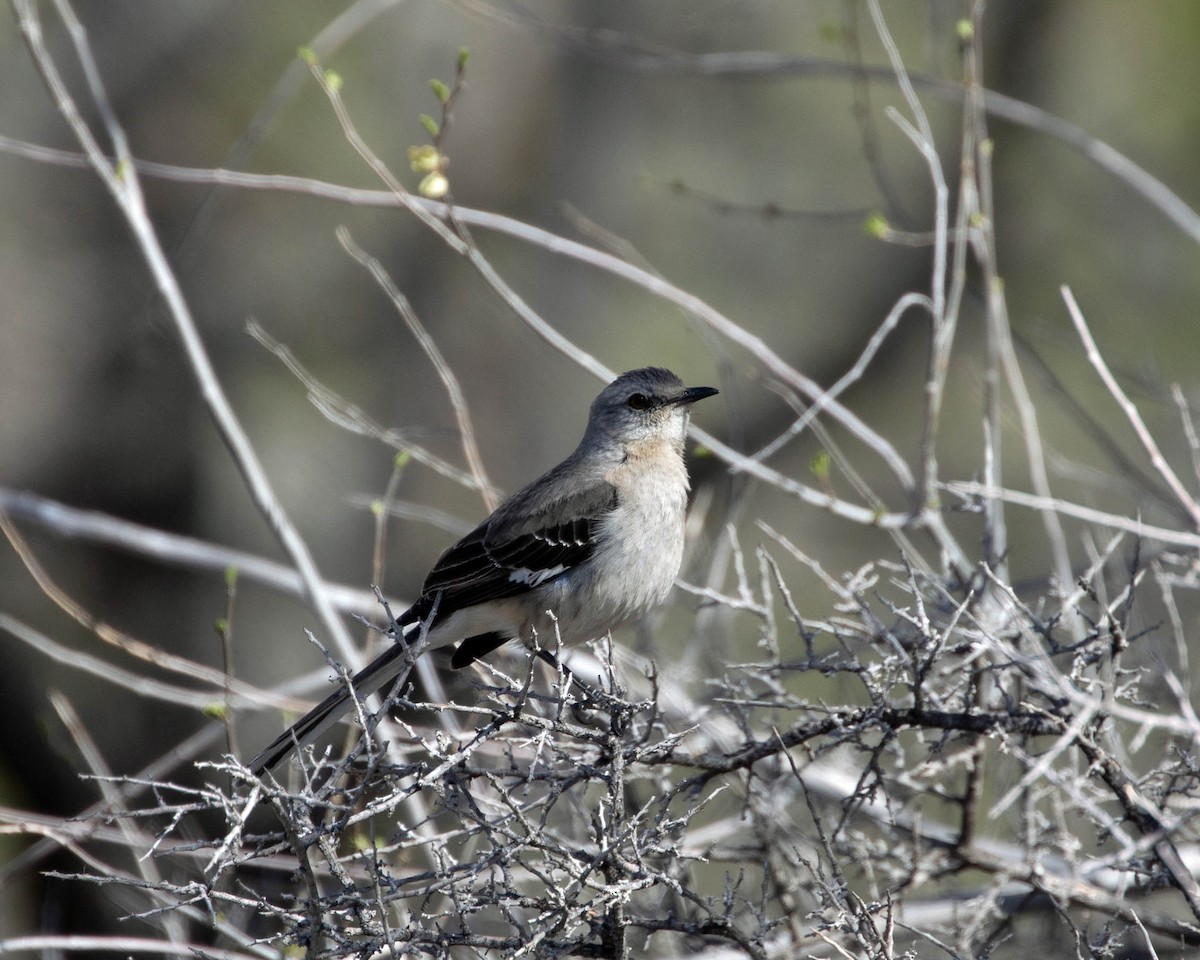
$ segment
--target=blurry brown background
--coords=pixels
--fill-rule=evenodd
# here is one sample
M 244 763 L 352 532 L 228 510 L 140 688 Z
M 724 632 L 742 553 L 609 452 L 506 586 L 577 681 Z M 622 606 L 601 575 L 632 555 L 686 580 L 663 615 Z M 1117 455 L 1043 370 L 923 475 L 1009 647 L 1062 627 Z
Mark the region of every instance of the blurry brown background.
M 882 114 L 901 99 L 887 79 L 856 86 L 847 64 L 887 65 L 865 10 L 843 2 L 659 2 L 652 4 L 485 4 L 395 2 L 324 61 L 342 76 L 345 101 L 370 145 L 413 188 L 405 150 L 429 140 L 417 117 L 438 112 L 428 79 L 451 80 L 458 47 L 470 48 L 467 83 L 446 145 L 455 200 L 583 240 L 575 213 L 623 239 L 645 263 L 730 316 L 807 374 L 827 384 L 842 375 L 900 293 L 928 289 L 929 249 L 885 244 L 862 228 L 872 210 L 910 231 L 931 227 L 929 178 L 911 145 Z M 300 196 L 191 186 L 145 178 L 149 207 L 223 383 L 283 501 L 331 582 L 368 586 L 372 518 L 353 498 L 379 495 L 391 474 L 392 451 L 328 424 L 281 365 L 243 332 L 252 316 L 325 383 L 379 420 L 461 463 L 452 412 L 436 375 L 370 277 L 341 251 L 332 232 L 341 223 L 389 269 L 463 382 L 492 479 L 507 492 L 570 452 L 598 383 L 527 330 L 460 260 L 403 211 L 345 207 Z M 0 485 L 277 558 L 281 556 L 213 429 L 125 224 L 93 174 L 0 154 Z M 1101 347 L 1182 473 L 1191 474 L 1168 383 L 1200 403 L 1200 264 L 1196 242 L 1127 186 L 1059 139 L 992 118 L 999 259 L 1014 330 L 1068 391 L 1132 451 L 1128 431 L 1089 370 L 1057 291 L 1073 287 Z M 984 29 L 986 86 L 1049 111 L 1124 153 L 1195 207 L 1200 205 L 1200 7 L 1189 0 L 1148 4 L 991 2 Z M 104 79 L 137 158 L 195 167 L 222 166 L 277 82 L 337 12 L 327 3 L 107 3 L 78 5 Z M 712 339 L 671 305 L 617 279 L 520 241 L 476 230 L 477 241 L 511 284 L 560 331 L 617 371 L 654 362 L 724 393 L 696 413 L 700 424 L 741 449 L 754 449 L 789 423 L 789 413 L 741 349 Z M 39 658 L 0 635 L 0 788 L 7 803 L 68 814 L 95 798 L 44 696 L 49 686 L 65 690 L 115 770 L 131 772 L 199 722 L 194 712 L 136 699 Z M 22 526 L 49 573 L 92 612 L 152 644 L 219 666 L 213 622 L 225 612 L 223 583 Z M 297 174 L 369 188 L 379 185 L 344 140 L 320 88 L 301 70 L 299 82 L 240 164 L 246 170 Z M 1046 379 L 1027 367 L 1061 495 L 1156 522 L 1165 518 L 1149 491 L 1127 483 Z M 318 667 L 321 659 L 302 636 L 316 621 L 299 603 L 244 584 L 235 623 L 238 674 L 264 686 Z M 910 317 L 847 402 L 910 457 L 917 447 L 927 323 Z M 888 541 L 771 493 L 760 494 L 740 522 L 748 547 L 761 540 L 753 521 L 763 517 L 835 573 L 893 551 Z M 74 150 L 6 8 L 0 15 L 0 135 Z M 978 478 L 980 369 L 978 285 L 964 313 L 941 453 L 946 477 Z M 961 74 L 955 24 L 965 7 L 934 0 L 885 6 L 910 71 L 954 82 Z M 103 653 L 99 641 L 52 608 L 6 545 L 0 552 L 0 607 L 73 648 Z M 407 598 L 451 534 L 394 521 L 385 588 Z M 658 54 L 756 51 L 813 59 L 806 71 L 724 76 Z M 475 522 L 485 512 L 478 498 L 413 465 L 399 494 Z M 1038 524 L 1014 510 L 1011 559 L 1016 573 L 1035 579 L 1048 569 Z M 960 106 L 922 91 L 954 187 Z M 60 26 L 46 9 L 48 40 L 81 101 L 86 99 Z M 805 439 L 771 462 L 801 476 L 816 447 Z M 712 459 L 693 464 L 697 483 L 730 489 Z M 1028 490 L 1017 441 L 1007 441 L 1009 482 Z M 247 720 L 242 744 L 258 743 L 279 717 Z M 878 153 L 874 170 L 864 147 L 864 128 Z

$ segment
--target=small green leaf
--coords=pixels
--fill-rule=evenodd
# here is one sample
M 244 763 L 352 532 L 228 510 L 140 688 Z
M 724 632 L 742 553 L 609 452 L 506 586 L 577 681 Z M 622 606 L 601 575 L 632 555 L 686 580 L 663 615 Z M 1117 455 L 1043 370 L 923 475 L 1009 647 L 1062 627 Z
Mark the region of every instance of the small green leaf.
M 230 565 L 225 568 L 224 575 L 225 583 L 227 587 L 232 587 L 236 585 L 239 573 L 236 565 Z
M 821 450 L 814 456 L 810 462 L 810 470 L 817 479 L 824 481 L 828 480 L 830 473 L 831 457 L 827 451 Z
M 405 468 L 411 459 L 411 452 L 407 450 L 401 450 L 396 455 L 394 459 L 394 467 L 397 471 L 402 470 Z
M 303 62 L 310 66 L 315 66 L 318 62 L 318 57 L 316 51 L 312 48 L 308 46 L 302 46 L 298 48 L 298 55 Z
M 872 212 L 865 220 L 863 226 L 864 231 L 869 235 L 881 239 L 886 238 L 890 230 L 890 227 L 886 218 L 881 212 Z
M 956 31 L 960 40 L 964 42 L 970 42 L 974 37 L 975 33 L 973 23 L 968 19 L 964 18 L 957 21 L 956 26 Z
M 459 48 L 457 56 L 456 68 L 459 72 L 463 71 L 468 61 L 470 55 L 467 47 L 465 46 Z
M 330 69 L 325 72 L 325 81 L 329 88 L 335 92 L 339 91 L 343 85 L 343 81 L 340 75 Z
M 370 510 L 373 516 L 377 518 L 384 514 L 384 503 L 380 498 L 376 498 L 371 501 Z
M 440 132 L 440 127 L 437 121 L 432 117 L 426 114 L 421 114 L 419 119 L 431 137 L 436 138 Z
M 436 148 L 431 145 L 409 147 L 408 154 L 411 168 L 413 172 L 425 174 L 439 170 L 442 164 L 442 159 Z
M 215 719 L 223 719 L 226 715 L 226 709 L 223 704 L 214 702 L 206 705 L 201 711 L 206 715 Z
M 445 104 L 449 99 L 450 95 L 450 91 L 446 84 L 438 79 L 434 78 L 430 80 L 430 86 L 440 103 Z
M 219 636 L 223 635 L 228 631 L 229 623 L 227 619 L 221 616 L 214 621 L 214 627 L 215 631 Z

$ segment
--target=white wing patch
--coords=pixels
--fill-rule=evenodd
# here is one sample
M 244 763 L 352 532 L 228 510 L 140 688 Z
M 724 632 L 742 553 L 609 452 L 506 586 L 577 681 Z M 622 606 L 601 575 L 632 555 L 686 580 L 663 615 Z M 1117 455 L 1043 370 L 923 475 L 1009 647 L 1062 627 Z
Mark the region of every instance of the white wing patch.
M 524 568 L 513 569 L 509 574 L 509 581 L 523 584 L 531 588 L 538 586 L 564 572 L 568 568 L 563 563 L 553 567 L 536 569 Z

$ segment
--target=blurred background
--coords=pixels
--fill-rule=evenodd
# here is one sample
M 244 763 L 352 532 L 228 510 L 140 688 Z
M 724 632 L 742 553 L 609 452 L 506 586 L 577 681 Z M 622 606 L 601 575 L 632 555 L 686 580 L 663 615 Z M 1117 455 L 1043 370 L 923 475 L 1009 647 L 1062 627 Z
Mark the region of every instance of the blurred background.
M 883 111 L 902 103 L 865 7 L 856 2 L 658 2 L 653 4 L 429 2 L 243 4 L 217 1 L 190 5 L 114 2 L 78 5 L 102 77 L 137 158 L 184 166 L 295 174 L 352 186 L 380 186 L 343 138 L 326 98 L 296 57 L 342 14 L 358 18 L 322 62 L 341 76 L 344 101 L 371 147 L 412 190 L 407 148 L 429 142 L 420 114 L 440 115 L 429 79 L 452 82 L 458 49 L 469 48 L 466 82 L 444 145 L 454 200 L 591 244 L 619 241 L 617 251 L 707 301 L 817 382 L 832 383 L 849 367 L 900 294 L 929 289 L 930 248 L 883 241 L 864 227 L 873 215 L 906 232 L 932 228 L 932 190 L 923 161 Z M 363 589 L 371 583 L 373 520 L 364 502 L 381 495 L 393 473 L 394 450 L 326 421 L 283 365 L 244 331 L 253 317 L 318 379 L 375 420 L 462 464 L 453 412 L 435 372 L 379 288 L 333 237 L 339 224 L 387 268 L 462 381 L 491 481 L 510 492 L 571 451 L 599 383 L 526 327 L 459 257 L 404 211 L 344 206 L 295 194 L 197 186 L 145 177 L 146 201 L 221 380 L 280 497 L 329 581 Z M 282 560 L 210 420 L 146 269 L 113 202 L 92 173 L 0 153 L 0 486 Z M 1070 284 L 1105 355 L 1180 471 L 1196 486 L 1170 383 L 1200 403 L 1200 259 L 1195 238 L 1061 137 L 991 117 L 999 268 L 1059 494 L 1074 501 L 1170 524 L 1156 484 L 1131 475 L 1087 426 L 1087 412 L 1118 448 L 1142 460 L 1123 420 L 1088 366 L 1058 292 Z M 992 0 L 983 25 L 984 85 L 1042 109 L 1126 155 L 1194 208 L 1200 205 L 1200 7 L 1189 0 L 1142 5 Z M 697 423 L 740 450 L 756 450 L 794 416 L 750 356 L 643 289 L 537 246 L 479 229 L 474 238 L 510 284 L 560 332 L 614 370 L 657 364 L 723 393 L 696 410 Z M 64 690 L 114 771 L 132 772 L 204 721 L 195 710 L 127 696 L 0 635 L 0 803 L 68 815 L 96 798 L 45 693 Z M 25 525 L 20 526 L 51 578 L 96 616 L 157 647 L 220 667 L 215 621 L 227 612 L 224 582 Z M 317 622 L 300 601 L 244 584 L 234 614 L 236 673 L 265 687 L 319 668 L 322 658 L 302 635 Z M 928 323 L 911 315 L 845 401 L 911 459 L 919 443 Z M 896 551 L 889 540 L 772 492 L 753 490 L 734 516 L 747 549 L 763 539 L 754 521 L 764 519 L 835 574 Z M 940 459 L 946 478 L 979 479 L 982 366 L 979 285 L 973 277 L 950 382 Z M 10 9 L 0 12 L 0 136 L 77 150 L 32 64 Z M 959 81 L 961 2 L 886 4 L 888 20 L 908 69 L 923 80 Z M 0 552 L 0 608 L 72 649 L 113 657 L 98 640 L 51 604 L 7 545 Z M 402 602 L 455 534 L 423 522 L 396 521 L 389 528 L 385 590 Z M 474 524 L 486 511 L 478 495 L 410 463 L 396 494 Z M 26 899 L 5 897 L 0 922 L 24 930 L 80 908 L 50 881 Z M 918 87 L 955 189 L 961 103 L 925 83 Z M 1037 580 L 1049 569 L 1039 521 L 1014 508 L 1010 536 L 1014 576 Z M 708 529 L 719 531 L 732 494 L 744 493 L 715 458 L 692 458 L 693 485 L 713 495 Z M 45 9 L 47 41 L 81 104 L 87 96 L 61 24 Z M 771 465 L 807 480 L 817 446 L 809 437 L 788 446 Z M 272 710 L 244 721 L 242 745 L 259 744 L 280 720 Z M 813 617 L 827 616 L 829 599 L 797 575 L 797 599 Z M 1006 481 L 1029 489 L 1016 435 L 1006 441 Z M 732 622 L 722 643 L 753 644 L 754 627 Z M 894 510 L 905 504 L 887 484 L 878 488 Z M 884 476 L 864 457 L 868 480 Z

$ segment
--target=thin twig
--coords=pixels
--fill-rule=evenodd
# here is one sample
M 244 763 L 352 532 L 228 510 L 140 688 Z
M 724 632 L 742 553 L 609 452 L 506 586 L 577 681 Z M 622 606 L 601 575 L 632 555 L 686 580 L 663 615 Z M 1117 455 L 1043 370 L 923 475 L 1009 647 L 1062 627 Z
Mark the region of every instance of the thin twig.
M 378 260 L 365 252 L 355 243 L 347 228 L 339 227 L 336 232 L 339 242 L 349 255 L 370 272 L 379 286 L 393 303 L 421 348 L 433 365 L 447 392 L 457 421 L 464 454 L 476 487 L 483 497 L 485 507 L 489 513 L 498 506 L 499 499 L 487 475 L 478 446 L 466 399 L 458 379 L 433 339 L 420 321 L 408 300 L 401 292 Z
M 1155 468 L 1190 516 L 1194 528 L 1200 531 L 1200 506 L 1188 491 L 1166 460 L 1136 407 L 1113 376 L 1097 346 L 1083 315 L 1070 288 L 1063 284 L 1060 290 L 1074 325 L 1084 346 L 1088 358 L 1111 395 L 1122 410 Z

